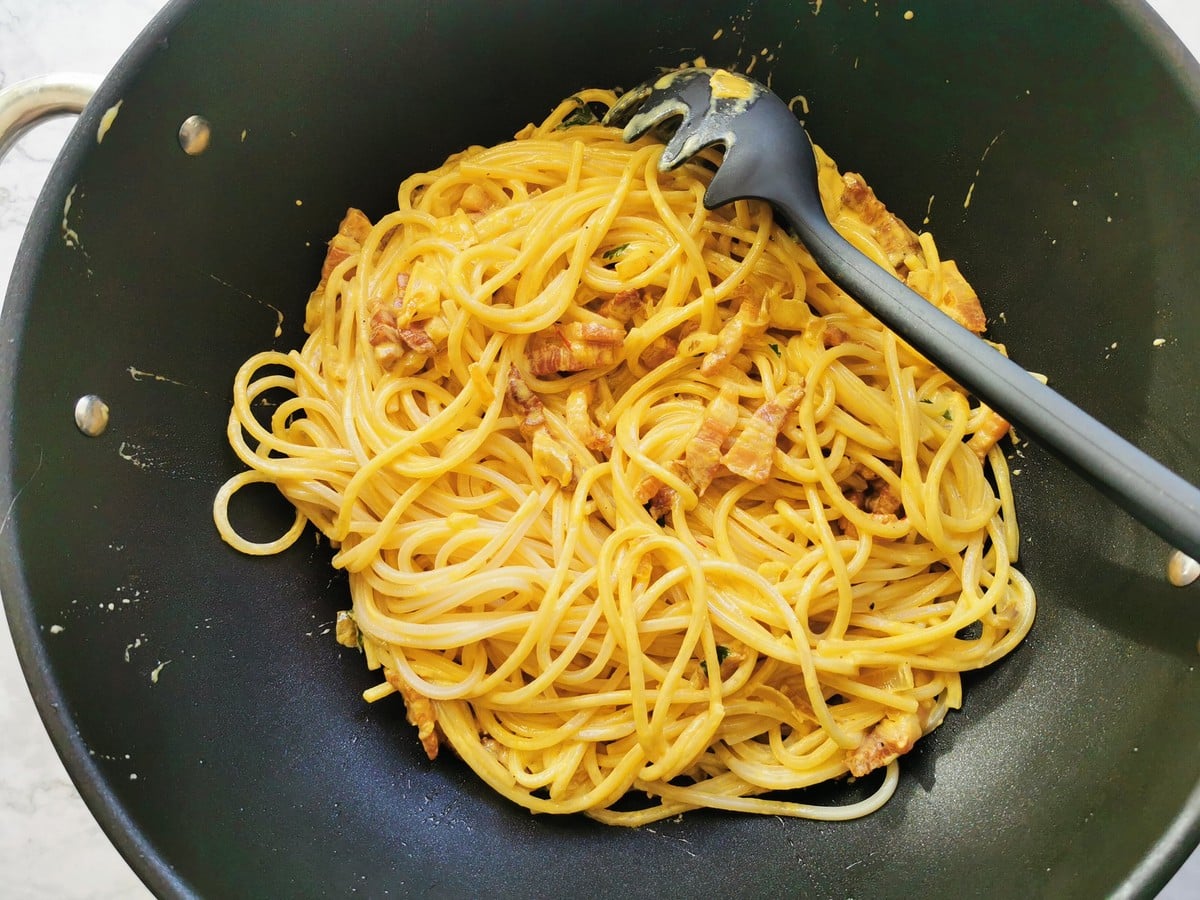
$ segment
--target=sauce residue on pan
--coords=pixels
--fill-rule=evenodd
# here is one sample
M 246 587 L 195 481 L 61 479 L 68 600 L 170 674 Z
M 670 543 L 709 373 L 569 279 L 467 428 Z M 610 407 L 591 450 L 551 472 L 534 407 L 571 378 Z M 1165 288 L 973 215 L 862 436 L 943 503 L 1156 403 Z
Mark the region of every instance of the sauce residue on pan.
M 73 201 L 78 186 L 77 184 L 72 186 L 65 199 L 64 204 L 61 222 L 61 232 L 65 245 L 70 248 L 77 248 L 81 245 L 78 233 L 69 223 L 69 216 Z
M 101 144 L 104 138 L 112 126 L 116 119 L 124 100 L 120 100 L 106 110 L 101 119 L 96 136 L 97 144 Z
M 755 91 L 754 85 L 747 79 L 723 69 L 716 69 L 710 77 L 709 83 L 711 94 L 714 100 L 723 99 L 748 101 L 753 98 Z

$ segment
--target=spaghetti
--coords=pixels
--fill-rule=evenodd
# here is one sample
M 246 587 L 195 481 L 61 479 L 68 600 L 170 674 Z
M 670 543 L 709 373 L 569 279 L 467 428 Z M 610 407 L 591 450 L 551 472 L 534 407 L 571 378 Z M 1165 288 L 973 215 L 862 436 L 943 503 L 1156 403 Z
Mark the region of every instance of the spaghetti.
M 213 515 L 223 539 L 245 553 L 277 553 L 313 523 L 337 549 L 333 564 L 348 571 L 352 609 L 339 620 L 338 636 L 385 676 L 368 701 L 399 692 L 430 758 L 444 741 L 497 792 L 538 813 L 584 812 L 604 822 L 634 826 L 699 807 L 828 819 L 862 816 L 884 804 L 897 783 L 896 759 L 961 703 L 960 672 L 985 666 L 1011 651 L 1031 627 L 1036 601 L 1028 583 L 1013 567 L 1019 543 L 1008 469 L 996 442 L 1008 428 L 834 286 L 757 201 L 707 212 L 702 201 L 716 151 L 667 174 L 656 169 L 662 146 L 647 138 L 629 145 L 591 114 L 616 98 L 597 89 L 565 101 L 543 122 L 494 147 L 473 147 L 400 185 L 397 209 L 374 223 L 351 209 L 331 244 L 319 286 L 308 301 L 303 349 L 254 355 L 237 374 L 227 437 L 246 467 L 218 492 Z M 918 237 L 885 209 L 868 186 L 819 153 L 822 198 L 837 229 L 870 256 L 977 333 L 985 322 L 975 294 L 926 233 Z M 250 482 L 274 483 L 296 508 L 295 525 L 279 540 L 255 544 L 229 524 L 229 497 Z M 779 793 L 887 767 L 874 795 L 852 806 L 815 806 Z M 264 423 L 251 408 L 272 388 L 288 394 Z

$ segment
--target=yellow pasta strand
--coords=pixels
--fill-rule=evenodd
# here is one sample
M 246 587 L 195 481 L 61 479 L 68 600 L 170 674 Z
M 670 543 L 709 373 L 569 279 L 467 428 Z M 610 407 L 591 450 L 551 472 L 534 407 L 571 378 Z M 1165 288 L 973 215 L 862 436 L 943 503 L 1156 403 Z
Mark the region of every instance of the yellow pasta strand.
M 309 338 L 297 352 L 264 352 L 247 361 L 235 379 L 228 440 L 246 467 L 215 497 L 214 520 L 224 540 L 245 553 L 278 553 L 310 522 L 338 548 L 333 564 L 348 570 L 352 608 L 337 632 L 386 677 L 364 695 L 372 703 L 399 692 L 431 758 L 446 743 L 494 790 L 535 812 L 583 812 L 611 824 L 639 825 L 699 807 L 833 820 L 865 815 L 887 802 L 897 783 L 896 759 L 961 703 L 960 672 L 990 664 L 1017 646 L 1034 620 L 1034 591 L 1013 566 L 1019 543 L 1006 457 L 994 446 L 983 460 L 965 443 L 987 417 L 959 388 L 834 286 L 759 202 L 742 202 L 710 212 L 702 204 L 716 151 L 669 174 L 657 171 L 661 146 L 648 139 L 627 145 L 616 130 L 588 120 L 589 105 L 610 106 L 615 95 L 594 89 L 562 103 L 544 122 L 495 147 L 473 147 L 400 185 L 396 210 L 373 224 L 352 210 L 334 241 L 305 318 Z M 939 305 L 978 301 L 946 270 L 930 235 L 915 236 L 879 206 L 865 184 L 819 153 L 823 202 L 842 234 Z M 276 541 L 249 542 L 229 522 L 230 496 L 256 481 L 273 483 L 297 508 L 295 525 Z M 874 795 L 851 806 L 813 806 L 786 792 L 875 769 L 887 771 Z M 252 409 L 271 388 L 290 395 L 264 423 Z

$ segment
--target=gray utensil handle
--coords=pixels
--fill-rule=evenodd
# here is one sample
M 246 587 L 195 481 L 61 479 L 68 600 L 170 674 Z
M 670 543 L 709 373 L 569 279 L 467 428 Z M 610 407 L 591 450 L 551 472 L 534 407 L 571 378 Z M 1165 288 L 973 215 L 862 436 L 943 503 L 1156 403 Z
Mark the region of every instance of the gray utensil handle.
M 788 206 L 785 198 L 774 198 L 782 213 L 794 224 L 804 244 L 830 278 L 918 351 L 936 359 L 938 366 L 961 386 L 1009 420 L 1020 433 L 1049 450 L 1142 523 L 1191 557 L 1200 559 L 1200 490 L 1173 472 L 988 345 L 858 251 L 829 225 L 823 227 Z

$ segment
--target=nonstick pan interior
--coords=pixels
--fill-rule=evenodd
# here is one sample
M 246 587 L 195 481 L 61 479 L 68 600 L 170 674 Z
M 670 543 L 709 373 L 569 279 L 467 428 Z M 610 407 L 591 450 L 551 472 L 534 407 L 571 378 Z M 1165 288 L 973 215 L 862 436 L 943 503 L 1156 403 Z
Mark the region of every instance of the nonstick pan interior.
M 632 19 L 623 5 L 460 4 L 177 4 L 124 60 L 79 126 L 33 220 L 5 309 L 0 416 L 9 429 L 0 460 L 0 507 L 6 508 L 0 590 L 41 711 L 83 794 L 143 877 L 160 893 L 246 896 L 342 894 L 681 894 L 889 896 L 901 893 L 1096 896 L 1119 887 L 1152 893 L 1197 839 L 1197 610 L 1163 578 L 1167 549 L 1034 447 L 1022 445 L 1016 481 L 1023 533 L 1021 565 L 1039 590 L 1040 618 L 1020 651 L 967 683 L 965 708 L 905 759 L 901 787 L 886 809 L 858 823 L 822 824 L 699 813 L 632 833 L 583 820 L 533 818 L 490 795 L 461 764 L 425 761 L 398 704 L 363 705 L 357 695 L 374 677 L 327 633 L 346 592 L 324 545 L 308 538 L 279 558 L 251 559 L 228 550 L 211 527 L 212 493 L 238 466 L 223 439 L 233 372 L 255 350 L 300 344 L 303 306 L 333 227 L 348 204 L 383 213 L 400 178 L 468 144 L 499 141 L 583 85 L 625 85 L 695 56 L 753 71 L 785 96 L 803 96 L 808 129 L 844 168 L 863 172 L 886 202 L 916 227 L 926 215 L 944 253 L 959 260 L 992 314 L 991 332 L 1020 362 L 1194 482 L 1200 474 L 1200 446 L 1195 439 L 1200 245 L 1193 219 L 1200 174 L 1200 87 L 1194 65 L 1170 56 L 1138 7 L 1120 4 L 921 5 L 912 20 L 869 3 L 655 4 Z M 267 490 L 239 507 L 240 522 L 265 536 L 285 527 L 288 509 Z M 77 397 L 104 396 L 113 418 L 102 437 L 84 438 L 70 416 Z M 179 151 L 178 124 L 197 112 L 214 124 L 212 147 L 194 158 Z M 101 113 L 121 99 L 120 115 L 100 146 L 93 140 Z

